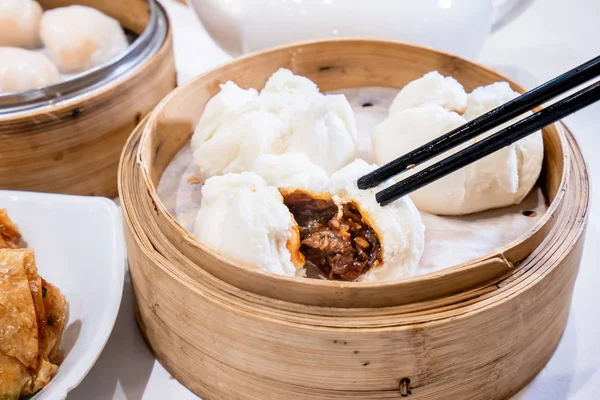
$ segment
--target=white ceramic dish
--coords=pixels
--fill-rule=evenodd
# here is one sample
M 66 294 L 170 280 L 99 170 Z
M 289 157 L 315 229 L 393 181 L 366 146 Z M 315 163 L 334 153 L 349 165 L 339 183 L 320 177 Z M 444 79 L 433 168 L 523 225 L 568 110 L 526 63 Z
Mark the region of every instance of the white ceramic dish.
M 10 217 L 20 229 L 27 247 L 34 248 L 39 274 L 60 289 L 67 299 L 69 307 L 68 319 L 61 344 L 65 357 L 56 375 L 49 384 L 35 396 L 34 400 L 54 400 L 66 398 L 68 392 L 79 384 L 91 368 L 102 351 L 112 331 L 120 307 L 125 271 L 125 254 L 120 211 L 110 199 L 26 192 L 0 191 L 0 208 L 6 208 Z

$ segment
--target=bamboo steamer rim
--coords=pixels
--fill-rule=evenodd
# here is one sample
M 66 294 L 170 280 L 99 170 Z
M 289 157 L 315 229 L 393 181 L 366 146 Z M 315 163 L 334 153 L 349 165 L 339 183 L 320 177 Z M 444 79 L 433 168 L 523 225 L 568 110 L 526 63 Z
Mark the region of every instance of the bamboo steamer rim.
M 149 170 L 147 156 L 151 142 L 153 129 L 161 115 L 161 111 L 174 99 L 186 91 L 188 87 L 197 83 L 224 67 L 236 64 L 241 64 L 248 60 L 267 56 L 280 52 L 296 53 L 312 46 L 334 46 L 340 44 L 348 46 L 372 45 L 392 47 L 403 47 L 406 51 L 432 53 L 458 61 L 462 64 L 507 81 L 516 91 L 524 92 L 523 88 L 503 76 L 488 68 L 454 56 L 422 47 L 399 42 L 361 39 L 334 39 L 311 41 L 277 47 L 244 56 L 198 76 L 194 80 L 170 93 L 154 110 L 144 127 L 137 154 L 136 162 L 141 166 L 141 170 L 147 184 L 146 188 L 158 214 L 164 215 L 170 226 L 180 234 L 185 242 L 221 262 L 232 265 L 233 268 L 245 268 L 227 259 L 198 241 L 169 214 L 159 198 Z M 569 178 L 570 154 L 563 128 L 556 124 L 551 127 L 560 144 L 563 160 L 560 183 L 558 188 L 547 211 L 530 230 L 522 234 L 519 238 L 498 250 L 483 257 L 460 264 L 435 272 L 393 281 L 375 282 L 349 282 L 302 279 L 272 274 L 261 270 L 253 270 L 249 273 L 259 276 L 274 285 L 278 282 L 299 283 L 315 288 L 343 290 L 349 289 L 402 287 L 416 283 L 440 282 L 460 273 L 466 273 L 496 263 L 504 263 L 507 271 L 515 271 L 514 264 L 520 262 L 527 254 L 517 257 L 505 255 L 521 244 L 528 241 L 537 247 L 542 240 L 539 234 L 552 220 L 564 197 L 566 183 Z
M 150 243 L 140 237 L 146 233 L 133 226 L 130 216 L 137 214 L 127 195 L 123 197 L 124 220 L 128 229 L 136 234 L 134 238 L 140 249 L 157 265 L 161 265 L 164 273 L 184 288 L 224 308 L 241 316 L 258 321 L 266 321 L 307 330 L 325 331 L 349 329 L 353 331 L 364 329 L 370 332 L 396 330 L 413 329 L 416 325 L 429 327 L 444 323 L 449 319 L 471 318 L 494 307 L 500 302 L 504 302 L 518 296 L 544 279 L 557 268 L 561 267 L 563 257 L 554 257 L 553 254 L 569 254 L 577 244 L 585 229 L 589 211 L 589 178 L 586 166 L 575 138 L 569 133 L 570 147 L 576 148 L 579 167 L 577 177 L 569 182 L 582 190 L 571 190 L 569 196 L 580 201 L 575 201 L 576 207 L 564 207 L 560 219 L 565 229 L 557 229 L 541 251 L 545 252 L 540 257 L 550 254 L 551 262 L 538 262 L 534 258 L 526 261 L 527 267 L 520 276 L 511 275 L 493 286 L 493 290 L 476 295 L 466 301 L 462 299 L 444 306 L 436 308 L 435 304 L 417 311 L 413 315 L 401 311 L 402 307 L 351 309 L 339 308 L 330 313 L 330 307 L 317 307 L 293 304 L 252 294 L 235 287 L 229 287 L 233 292 L 223 290 L 230 285 L 207 273 L 208 277 L 219 284 L 219 289 L 207 285 L 207 280 L 196 280 L 186 279 L 172 268 L 175 260 L 168 259 Z M 123 157 L 132 145 L 131 139 L 139 141 L 139 133 L 144 127 L 146 120 L 138 128 L 125 148 Z M 127 193 L 121 177 L 119 183 L 120 193 Z M 349 325 L 335 322 L 344 318 L 349 318 Z M 119 177 L 123 176 L 125 163 L 121 163 Z M 377 322 L 369 323 L 374 317 Z M 386 313 L 378 314 L 378 310 Z

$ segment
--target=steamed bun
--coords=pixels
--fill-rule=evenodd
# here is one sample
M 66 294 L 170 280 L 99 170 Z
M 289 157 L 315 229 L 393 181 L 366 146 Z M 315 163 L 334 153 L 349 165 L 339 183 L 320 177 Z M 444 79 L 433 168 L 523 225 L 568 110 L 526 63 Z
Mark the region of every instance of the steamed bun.
M 517 165 L 517 189 L 515 198 L 513 203 L 518 204 L 526 197 L 535 184 L 541 171 L 544 153 L 543 148 L 543 139 L 542 132 L 538 131 L 516 142 L 512 145 L 504 149 L 510 153 L 514 153 Z M 475 89 L 468 97 L 467 108 L 464 115 L 469 120 L 471 120 L 519 96 L 519 94 L 511 89 L 507 82 L 497 82 L 490 85 Z M 490 131 L 489 135 L 503 129 L 519 120 L 521 118 L 516 118 L 502 125 L 494 130 Z M 523 116 L 524 118 L 533 114 L 527 111 Z
M 357 135 L 354 114 L 345 97 L 341 95 L 324 95 L 319 92 L 317 86 L 307 78 L 295 75 L 288 70 L 280 69 L 270 77 L 260 94 L 253 89 L 245 90 L 230 82 L 221 86 L 221 91 L 208 102 L 191 139 L 191 143 L 198 174 L 201 179 L 230 172 L 251 171 L 255 159 L 262 154 L 283 154 L 289 152 L 302 153 L 317 165 L 331 173 L 355 159 Z
M 60 80 L 59 72 L 51 61 L 41 54 L 31 51 L 18 48 L 8 47 L 0 47 L 0 94 L 5 93 L 18 92 L 46 86 L 56 83 Z
M 31 49 L 40 47 L 41 43 L 39 30 L 40 20 L 43 11 L 38 2 L 34 0 L 0 0 L 0 46 L 18 47 Z
M 350 162 L 356 156 L 357 142 L 356 125 L 352 108 L 344 95 L 326 95 L 315 99 L 307 108 L 296 113 L 291 119 L 291 133 L 285 151 L 303 153 L 309 158 L 311 162 L 324 168 L 329 174 Z
M 304 261 L 299 259 L 298 229 L 279 192 L 275 187 L 270 186 L 259 176 L 253 172 L 245 172 L 240 174 L 228 174 L 211 178 L 206 181 L 202 189 L 202 200 L 200 210 L 195 221 L 194 234 L 199 241 L 225 256 L 240 263 L 249 268 L 259 269 L 277 274 L 293 276 L 296 272 L 295 263 L 302 265 Z M 295 248 L 294 257 L 289 248 Z
M 540 172 L 543 158 L 542 134 L 538 132 L 461 169 L 412 193 L 410 196 L 419 210 L 440 215 L 462 215 L 520 203 L 536 182 Z M 396 112 L 390 112 L 390 116 L 375 128 L 372 143 L 377 163 L 384 164 L 430 141 L 476 117 L 518 96 L 505 81 L 476 89 L 466 97 L 466 107 L 462 116 L 453 111 L 457 109 L 448 102 L 439 102 L 440 96 L 426 91 L 440 92 L 422 85 L 424 93 L 417 94 L 424 99 L 435 99 L 415 107 Z M 476 138 L 452 150 L 456 152 L 481 139 Z M 436 161 L 447 155 L 442 155 L 432 161 Z
M 329 178 L 325 170 L 314 164 L 302 153 L 294 153 L 290 152 L 279 155 L 268 154 L 264 154 L 256 158 L 254 163 L 253 170 L 264 179 L 269 185 L 277 187 L 284 192 L 288 192 L 298 189 L 302 189 L 317 193 L 325 191 Z
M 73 5 L 45 11 L 42 17 L 40 29 L 41 38 L 51 57 L 62 73 L 79 73 L 98 66 L 114 59 L 125 52 L 128 47 L 128 42 L 124 32 L 119 22 L 94 8 L 77 5 Z
M 340 214 L 345 204 L 351 204 L 357 208 L 364 222 L 374 230 L 381 245 L 381 261 L 366 272 L 358 277 L 357 281 L 377 281 L 392 280 L 411 275 L 415 272 L 424 250 L 424 226 L 419 213 L 410 198 L 404 198 L 384 207 L 380 206 L 375 198 L 375 194 L 381 187 L 368 190 L 358 190 L 357 181 L 359 177 L 374 170 L 376 166 L 370 165 L 361 159 L 357 159 L 336 172 L 328 179 L 322 169 L 311 164 L 307 158 L 300 154 L 289 153 L 281 155 L 264 155 L 256 159 L 255 167 L 257 174 L 261 175 L 269 184 L 278 188 L 284 195 L 284 203 L 290 203 L 289 195 L 294 196 L 297 192 L 321 201 L 329 199 L 337 207 Z M 306 228 L 302 225 L 301 220 L 297 220 L 300 227 L 300 238 L 304 239 L 303 233 Z M 334 241 L 326 231 L 324 243 Z M 306 261 L 310 261 L 311 257 L 305 252 Z M 293 214 L 299 210 L 294 211 L 294 205 L 289 206 Z M 326 257 L 335 259 L 336 255 Z M 301 244 L 306 242 L 302 239 Z
M 465 111 L 467 100 L 467 95 L 461 84 L 452 77 L 445 77 L 435 70 L 426 74 L 422 77 L 409 83 L 397 94 L 392 103 L 389 110 L 390 115 L 412 108 L 427 105 L 437 105 L 451 111 L 461 113 Z
M 382 165 L 404 154 L 457 127 L 467 122 L 461 115 L 446 110 L 438 105 L 430 105 L 405 110 L 392 115 L 375 127 L 372 142 L 376 163 Z M 412 193 L 410 196 L 419 210 L 437 214 L 454 214 L 454 210 L 460 210 L 467 195 L 466 191 L 467 173 L 466 169 L 461 169 Z
M 382 264 L 371 269 L 359 278 L 360 281 L 378 281 L 393 280 L 413 275 L 424 252 L 424 236 L 425 228 L 418 210 L 410 199 L 405 197 L 383 207 L 376 201 L 375 195 L 382 187 L 360 190 L 357 186 L 358 178 L 376 169 L 377 165 L 370 165 L 362 159 L 358 159 L 331 175 L 328 188 L 337 204 L 343 204 L 353 202 L 358 206 L 362 215 L 373 228 L 377 234 L 381 243 L 382 257 Z
M 216 130 L 221 126 L 236 120 L 243 113 L 246 106 L 258 97 L 258 92 L 253 89 L 246 90 L 239 88 L 234 82 L 227 82 L 221 86 L 220 92 L 216 95 L 207 103 L 193 135 L 191 141 L 191 147 L 197 148 L 213 136 Z

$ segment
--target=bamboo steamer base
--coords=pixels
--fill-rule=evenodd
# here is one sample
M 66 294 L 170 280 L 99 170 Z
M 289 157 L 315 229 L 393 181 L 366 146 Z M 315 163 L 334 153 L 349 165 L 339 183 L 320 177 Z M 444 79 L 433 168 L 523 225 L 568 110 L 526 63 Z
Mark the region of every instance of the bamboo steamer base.
M 205 400 L 228 399 L 401 399 L 507 399 L 529 382 L 544 366 L 556 348 L 565 326 L 582 250 L 588 205 L 588 177 L 580 151 L 572 136 L 567 133 L 572 163 L 563 208 L 552 231 L 535 251 L 523 261 L 516 273 L 480 292 L 477 297 L 436 308 L 434 302 L 416 311 L 397 315 L 391 307 L 390 315 L 372 321 L 360 310 L 348 310 L 356 315 L 353 326 L 335 326 L 332 316 L 315 317 L 308 306 L 302 314 L 296 305 L 263 298 L 265 308 L 251 307 L 257 296 L 230 286 L 207 274 L 194 286 L 170 266 L 187 262 L 181 254 L 152 246 L 155 242 L 140 227 L 138 218 L 153 218 L 138 213 L 126 196 L 122 205 L 133 286 L 138 305 L 138 321 L 143 333 L 159 360 L 176 379 Z M 131 189 L 139 178 L 134 169 L 129 175 L 121 170 L 121 192 Z M 136 154 L 143 125 L 132 136 L 123 155 Z
M 123 147 L 131 132 L 139 123 L 176 85 L 176 79 L 171 32 L 169 31 L 161 49 L 142 65 L 102 87 L 71 100 L 60 102 L 55 105 L 0 118 L 0 189 L 6 189 L 117 197 L 117 174 L 119 158 Z M 124 26 L 138 33 L 143 30 L 148 18 L 148 4 L 143 0 L 132 0 L 113 2 L 94 0 L 77 1 L 45 0 L 42 6 L 49 8 L 74 4 L 83 4 L 101 9 L 121 21 Z
M 218 91 L 220 83 L 233 78 L 240 86 L 260 88 L 277 67 L 286 67 L 315 81 L 322 91 L 379 86 L 398 88 L 432 70 L 456 77 L 467 90 L 505 78 L 479 65 L 431 50 L 394 42 L 347 39 L 301 43 L 272 49 L 237 59 L 205 74 L 167 96 L 131 136 L 121 158 L 119 185 L 132 282 L 138 305 L 138 322 L 154 353 L 175 378 L 206 400 L 366 399 L 489 400 L 509 398 L 534 377 L 550 358 L 564 330 L 582 249 L 589 200 L 587 171 L 574 138 L 561 123 L 544 128 L 544 161 L 539 184 L 550 203 L 547 211 L 524 236 L 480 259 L 421 276 L 387 282 L 336 282 L 285 277 L 242 267 L 200 243 L 167 212 L 155 189 L 167 165 L 189 139 L 207 101 Z

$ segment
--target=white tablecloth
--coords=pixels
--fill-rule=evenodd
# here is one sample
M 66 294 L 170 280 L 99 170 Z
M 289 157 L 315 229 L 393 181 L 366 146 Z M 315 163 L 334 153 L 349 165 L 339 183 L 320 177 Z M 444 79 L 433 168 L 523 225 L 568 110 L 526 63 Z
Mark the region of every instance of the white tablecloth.
M 598 19 L 600 15 L 600 0 L 538 0 L 528 11 L 515 21 L 490 37 L 480 57 L 481 62 L 499 70 L 524 85 L 531 87 L 600 54 Z M 594 211 L 600 209 L 600 198 L 595 196 L 592 200 L 592 212 L 587 233 L 587 240 L 567 327 L 560 344 L 553 357 L 537 378 L 514 398 L 520 400 L 583 400 L 600 399 L 600 315 L 597 304 L 600 300 L 600 272 L 598 264 L 600 257 L 600 221 L 596 220 Z M 135 323 L 130 283 L 127 277 L 120 313 L 113 333 L 102 355 L 82 384 L 71 393 L 68 399 L 112 399 L 116 400 L 197 399 L 193 394 L 173 379 L 154 358 L 141 336 Z M 215 45 L 191 12 L 184 6 L 171 0 L 163 0 L 174 26 L 175 54 L 180 84 L 196 75 L 231 58 Z M 567 123 L 574 132 L 581 145 L 591 171 L 593 185 L 600 188 L 600 103 L 566 119 Z

